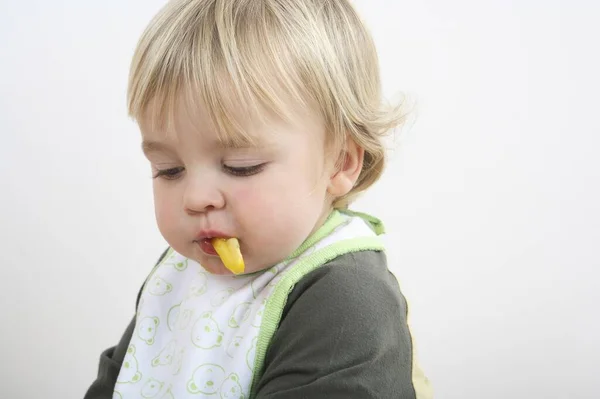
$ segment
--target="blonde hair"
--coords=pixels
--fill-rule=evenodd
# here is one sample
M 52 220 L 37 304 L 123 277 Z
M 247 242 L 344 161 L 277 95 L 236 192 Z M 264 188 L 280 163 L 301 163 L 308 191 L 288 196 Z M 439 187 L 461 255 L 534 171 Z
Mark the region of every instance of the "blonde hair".
M 261 111 L 269 111 L 285 118 L 290 113 L 285 97 L 291 97 L 297 105 L 312 106 L 322 115 L 329 142 L 339 149 L 350 138 L 365 150 L 362 170 L 352 191 L 334 202 L 335 207 L 344 208 L 360 193 L 377 181 L 381 175 L 385 164 L 385 150 L 382 139 L 386 133 L 403 122 L 406 116 L 402 106 L 387 106 L 382 101 L 377 53 L 372 38 L 348 0 L 171 0 L 154 18 L 144 32 L 137 46 L 131 66 L 128 91 L 128 109 L 130 116 L 139 121 L 151 102 L 155 102 L 153 120 L 170 124 L 179 99 L 182 95 L 190 101 L 199 100 L 205 106 L 222 139 L 250 141 L 234 116 L 234 110 L 240 109 L 260 115 Z

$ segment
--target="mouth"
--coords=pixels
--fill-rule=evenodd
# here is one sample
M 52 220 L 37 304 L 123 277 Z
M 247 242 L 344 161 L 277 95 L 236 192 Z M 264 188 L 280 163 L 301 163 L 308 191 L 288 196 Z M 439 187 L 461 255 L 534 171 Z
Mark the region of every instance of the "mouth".
M 217 252 L 211 242 L 212 238 L 230 238 L 230 236 L 222 232 L 215 230 L 203 230 L 198 233 L 194 241 L 205 254 L 211 256 L 218 256 Z
M 201 238 L 203 239 L 196 240 L 194 241 L 205 254 L 211 256 L 218 256 L 218 255 L 211 242 L 211 238 Z

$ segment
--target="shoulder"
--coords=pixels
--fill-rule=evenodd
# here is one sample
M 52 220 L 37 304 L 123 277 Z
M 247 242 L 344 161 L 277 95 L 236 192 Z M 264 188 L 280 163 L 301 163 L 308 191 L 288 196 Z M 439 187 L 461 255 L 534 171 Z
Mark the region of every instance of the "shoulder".
M 291 397 L 334 398 L 374 398 L 393 397 L 414 399 L 414 391 L 412 383 L 412 343 L 406 319 L 406 303 L 395 278 L 388 270 L 384 252 L 365 251 L 340 256 L 303 277 L 290 292 L 277 330 L 271 340 L 265 357 L 264 372 L 257 385 L 259 394 L 257 398 L 277 399 Z
M 378 251 L 363 251 L 346 254 L 336 258 L 305 276 L 297 283 L 289 296 L 283 313 L 284 318 L 288 311 L 297 306 L 320 307 L 326 305 L 329 310 L 336 310 L 347 316 L 359 316 L 363 319 L 368 318 L 376 319 L 382 316 L 390 316 L 389 312 L 394 313 L 396 317 L 405 318 L 407 311 L 406 302 L 395 277 L 388 269 L 385 253 Z M 381 309 L 387 310 L 387 314 L 381 315 Z M 369 316 L 374 311 L 378 312 Z

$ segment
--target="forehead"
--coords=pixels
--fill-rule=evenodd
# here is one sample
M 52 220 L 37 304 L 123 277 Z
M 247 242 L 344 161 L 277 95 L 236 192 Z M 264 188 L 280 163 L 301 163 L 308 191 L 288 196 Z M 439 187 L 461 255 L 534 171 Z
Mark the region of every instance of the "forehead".
M 289 104 L 285 116 L 265 109 L 248 109 L 240 104 L 236 104 L 218 109 L 210 108 L 198 101 L 192 101 L 180 96 L 177 102 L 173 103 L 170 108 L 166 108 L 164 103 L 156 100 L 150 101 L 145 111 L 138 120 L 146 148 L 151 150 L 152 146 L 147 144 L 167 141 L 172 142 L 180 142 L 190 135 L 198 136 L 209 146 L 228 148 L 271 147 L 291 138 L 290 135 L 302 135 L 313 140 L 324 135 L 324 123 L 322 119 L 316 112 L 299 104 Z

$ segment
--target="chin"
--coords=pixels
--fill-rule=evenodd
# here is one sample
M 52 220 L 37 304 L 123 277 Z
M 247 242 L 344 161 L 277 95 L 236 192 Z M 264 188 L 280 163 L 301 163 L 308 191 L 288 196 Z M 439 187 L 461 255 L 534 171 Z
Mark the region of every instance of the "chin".
M 210 257 L 202 256 L 200 257 L 193 257 L 192 259 L 198 263 L 209 273 L 213 275 L 221 275 L 221 276 L 234 274 L 226 268 L 218 257 Z

